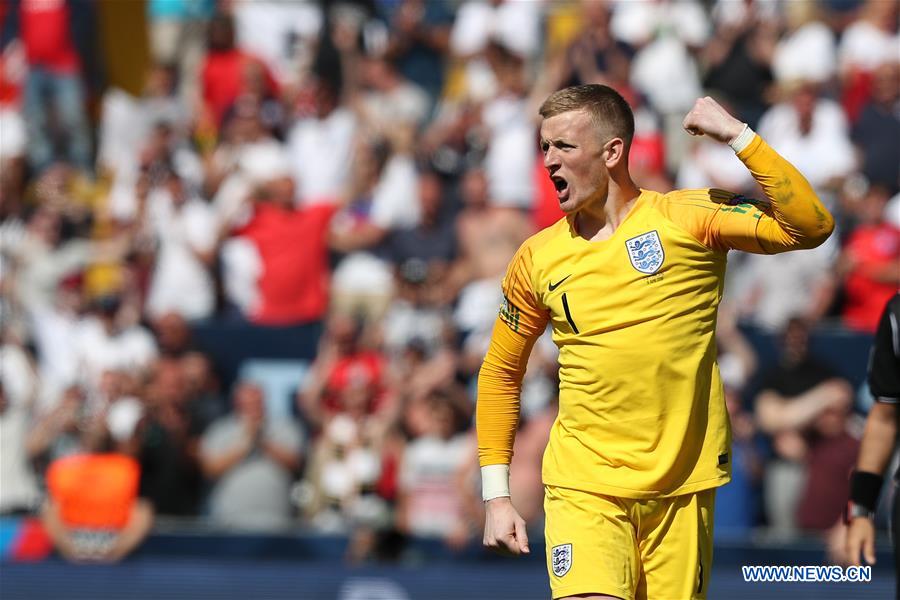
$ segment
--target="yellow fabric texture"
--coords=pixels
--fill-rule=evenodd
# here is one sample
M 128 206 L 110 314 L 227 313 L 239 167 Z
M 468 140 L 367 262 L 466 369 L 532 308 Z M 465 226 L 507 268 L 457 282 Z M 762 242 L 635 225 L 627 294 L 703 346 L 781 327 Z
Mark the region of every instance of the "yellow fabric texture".
M 767 254 L 819 245 L 830 234 L 834 223 L 803 176 L 757 136 L 739 155 L 761 186 L 767 199 L 758 202 L 721 190 L 684 190 L 662 194 L 644 190 L 610 239 L 590 242 L 576 234 L 569 216 L 528 239 L 512 259 L 502 285 L 505 299 L 479 377 L 476 421 L 481 465 L 510 463 L 518 416 L 521 382 L 530 349 L 549 323 L 559 351 L 560 408 L 544 456 L 542 475 L 545 484 L 628 498 L 650 498 L 684 494 L 722 485 L 730 479 L 730 428 L 716 359 L 715 322 L 722 291 L 728 248 Z
M 640 600 L 666 598 L 701 599 L 706 598 L 713 554 L 712 535 L 715 490 L 666 498 L 638 500 L 619 498 L 564 488 L 548 486 L 545 495 L 547 565 L 553 598 L 582 594 L 606 594 L 629 600 Z M 563 549 L 562 563 L 557 563 L 554 571 L 554 558 L 560 558 L 554 548 L 572 545 Z

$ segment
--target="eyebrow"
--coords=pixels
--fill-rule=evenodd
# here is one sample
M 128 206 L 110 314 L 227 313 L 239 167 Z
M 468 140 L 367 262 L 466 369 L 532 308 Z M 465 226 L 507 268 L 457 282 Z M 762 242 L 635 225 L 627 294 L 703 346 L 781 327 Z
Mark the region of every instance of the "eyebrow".
M 546 138 L 541 138 L 539 143 L 542 147 L 545 144 L 550 144 L 554 145 L 563 144 L 572 145 L 570 142 L 563 138 L 557 138 L 550 140 L 544 139 Z

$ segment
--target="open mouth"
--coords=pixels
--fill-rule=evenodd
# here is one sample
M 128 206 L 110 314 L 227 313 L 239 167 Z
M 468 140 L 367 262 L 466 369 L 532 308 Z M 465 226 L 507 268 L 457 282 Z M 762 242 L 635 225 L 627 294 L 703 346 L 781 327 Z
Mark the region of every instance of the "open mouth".
M 558 199 L 561 202 L 568 198 L 569 190 L 568 182 L 563 178 L 559 176 L 551 176 L 551 179 L 556 191 Z

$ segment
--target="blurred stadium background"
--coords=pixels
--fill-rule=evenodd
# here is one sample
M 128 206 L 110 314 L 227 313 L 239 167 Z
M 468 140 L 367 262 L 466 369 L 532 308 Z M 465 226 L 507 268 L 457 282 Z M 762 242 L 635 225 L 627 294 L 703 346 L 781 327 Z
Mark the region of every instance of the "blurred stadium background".
M 482 512 L 473 423 L 475 377 L 500 300 L 499 279 L 519 242 L 562 216 L 537 154 L 537 107 L 547 94 L 567 84 L 602 82 L 617 88 L 635 108 L 637 130 L 630 161 L 642 188 L 719 187 L 755 196 L 755 183 L 729 149 L 684 135 L 679 124 L 696 97 L 709 93 L 724 103 L 805 173 L 838 220 L 837 232 L 822 248 L 772 258 L 732 254 L 720 321 L 720 361 L 735 433 L 734 481 L 718 491 L 712 598 L 884 598 L 894 588 L 884 509 L 879 515 L 879 560 L 869 584 L 743 584 L 743 564 L 825 564 L 840 560 L 840 516 L 870 397 L 864 382 L 870 338 L 883 305 L 897 289 L 900 254 L 900 44 L 896 0 L 513 1 L 1 0 L 0 75 L 0 597 L 7 598 L 548 598 L 542 543 L 540 460 L 556 403 L 556 354 L 552 341 L 541 340 L 528 367 L 512 479 L 514 499 L 530 527 L 534 555 L 516 562 L 480 550 Z

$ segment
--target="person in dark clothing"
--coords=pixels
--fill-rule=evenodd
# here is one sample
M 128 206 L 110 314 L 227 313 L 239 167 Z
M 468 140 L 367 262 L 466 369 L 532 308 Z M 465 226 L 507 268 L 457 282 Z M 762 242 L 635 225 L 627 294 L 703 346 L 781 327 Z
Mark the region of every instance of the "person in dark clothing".
M 870 389 L 876 401 L 869 414 L 855 470 L 851 478 L 851 486 L 846 515 L 848 526 L 845 546 L 847 563 L 859 565 L 861 556 L 870 564 L 875 564 L 875 538 L 874 513 L 886 469 L 895 450 L 898 430 L 898 404 L 900 400 L 900 293 L 887 302 L 877 330 L 869 364 L 868 381 Z M 895 573 L 900 572 L 900 554 L 897 547 L 900 534 L 900 497 L 895 489 L 892 524 L 892 534 L 895 546 Z M 900 585 L 896 593 L 900 599 Z M 895 486 L 899 475 L 894 475 Z

